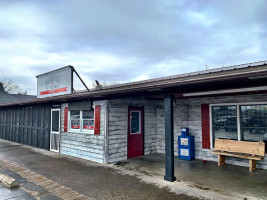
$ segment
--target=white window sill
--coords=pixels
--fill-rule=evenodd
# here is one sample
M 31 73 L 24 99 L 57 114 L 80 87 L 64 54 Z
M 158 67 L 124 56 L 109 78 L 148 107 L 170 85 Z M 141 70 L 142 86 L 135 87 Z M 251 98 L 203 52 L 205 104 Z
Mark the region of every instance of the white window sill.
M 77 130 L 79 131 L 68 130 L 67 133 L 78 133 L 83 134 L 94 135 L 94 131 L 83 131 Z

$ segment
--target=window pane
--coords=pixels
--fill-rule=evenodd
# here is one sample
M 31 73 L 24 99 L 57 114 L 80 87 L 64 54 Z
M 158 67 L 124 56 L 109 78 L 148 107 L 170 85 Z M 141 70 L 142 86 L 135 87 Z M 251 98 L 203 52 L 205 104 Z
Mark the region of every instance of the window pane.
M 59 149 L 59 134 L 51 133 L 51 137 L 50 135 L 51 139 L 51 149 L 56 150 L 58 151 Z
M 70 111 L 70 118 L 73 119 L 80 119 L 80 111 Z
M 241 128 L 241 132 L 242 138 L 243 140 L 254 141 L 267 141 L 267 105 L 245 105 L 240 107 Z
M 138 133 L 142 132 L 140 130 L 140 111 L 131 111 L 131 133 Z
M 83 120 L 83 129 L 92 130 L 94 129 L 94 120 Z
M 238 138 L 237 125 L 237 107 L 235 106 L 216 106 L 212 107 L 212 124 L 213 138 L 215 142 L 215 138 L 229 139 L 233 139 L 237 140 Z
M 71 128 L 74 129 L 80 129 L 80 120 L 71 120 Z
M 94 119 L 94 111 L 92 110 L 90 111 L 83 111 L 83 119 Z
M 52 131 L 55 132 L 59 132 L 59 111 L 52 111 Z

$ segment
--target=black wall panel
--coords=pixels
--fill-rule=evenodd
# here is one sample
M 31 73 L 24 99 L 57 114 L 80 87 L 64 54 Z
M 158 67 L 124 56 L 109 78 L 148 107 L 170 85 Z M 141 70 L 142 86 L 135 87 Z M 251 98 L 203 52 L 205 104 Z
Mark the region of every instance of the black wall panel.
M 18 107 L 6 108 L 0 109 L 0 138 L 3 139 L 12 141 L 45 149 L 50 150 L 50 120 L 51 116 L 50 113 L 51 107 L 48 105 L 37 105 L 39 106 L 23 107 Z

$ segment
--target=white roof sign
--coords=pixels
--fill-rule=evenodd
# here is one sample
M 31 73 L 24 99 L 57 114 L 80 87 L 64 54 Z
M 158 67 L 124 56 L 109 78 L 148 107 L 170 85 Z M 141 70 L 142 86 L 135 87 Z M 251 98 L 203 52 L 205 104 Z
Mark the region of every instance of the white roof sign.
M 43 74 L 37 76 L 37 98 L 42 98 L 60 95 L 68 94 L 72 93 L 73 83 L 73 68 L 70 66 L 68 66 Z

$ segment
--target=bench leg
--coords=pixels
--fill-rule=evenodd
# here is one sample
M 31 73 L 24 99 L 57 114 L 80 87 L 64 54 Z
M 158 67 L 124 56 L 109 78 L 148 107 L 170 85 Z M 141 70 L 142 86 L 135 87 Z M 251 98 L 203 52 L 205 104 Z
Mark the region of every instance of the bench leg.
M 256 161 L 254 160 L 249 160 L 249 171 L 252 172 L 256 169 Z
M 222 166 L 225 165 L 225 156 L 223 155 L 218 155 L 218 166 Z

